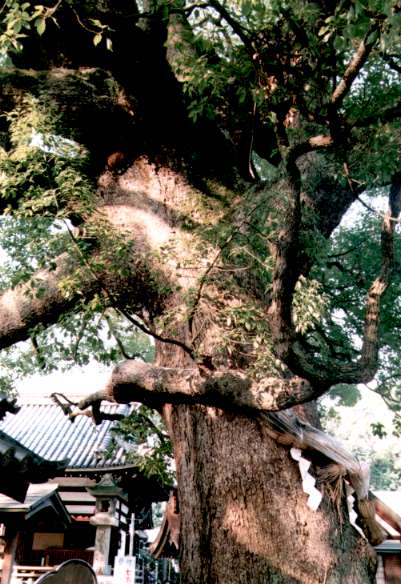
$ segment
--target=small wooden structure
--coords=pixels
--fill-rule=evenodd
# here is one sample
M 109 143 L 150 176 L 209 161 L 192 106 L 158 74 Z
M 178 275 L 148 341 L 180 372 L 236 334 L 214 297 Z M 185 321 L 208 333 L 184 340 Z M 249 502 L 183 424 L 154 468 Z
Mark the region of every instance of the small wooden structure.
M 4 553 L 1 576 L 1 584 L 7 584 L 11 579 L 14 569 L 14 564 L 22 550 L 23 543 L 21 535 L 23 530 L 30 531 L 32 525 L 45 521 L 54 526 L 60 531 L 66 529 L 70 523 L 70 519 L 57 493 L 57 487 L 54 485 L 46 484 L 33 485 L 29 487 L 25 501 L 21 503 L 12 498 L 5 495 L 0 495 L 0 522 L 5 526 L 4 541 Z
M 378 520 L 386 531 L 387 539 L 376 548 L 378 555 L 379 562 L 377 576 L 377 584 L 401 584 L 401 492 L 379 491 L 373 495 Z
M 80 559 L 93 565 L 98 576 L 105 577 L 111 574 L 116 556 L 135 553 L 140 541 L 134 532 L 152 527 L 151 505 L 153 501 L 167 500 L 169 490 L 153 480 L 146 478 L 134 464 L 130 463 L 123 448 L 111 449 L 113 421 L 105 420 L 98 427 L 86 416 L 78 417 L 72 423 L 52 401 L 43 398 L 32 403 L 24 403 L 18 413 L 6 417 L 0 424 L 0 430 L 9 442 L 29 451 L 35 462 L 55 460 L 58 466 L 51 466 L 54 478 L 48 481 L 46 475 L 42 473 L 43 484 L 30 486 L 23 504 L 15 500 L 14 493 L 21 499 L 24 492 L 11 488 L 15 481 L 14 474 L 6 495 L 0 495 L 0 522 L 3 526 L 4 553 L 1 584 L 29 582 L 28 574 L 41 574 L 69 559 Z M 105 412 L 128 414 L 130 406 L 104 405 Z
M 161 527 L 155 540 L 150 544 L 149 549 L 150 553 L 157 559 L 162 558 L 178 558 L 179 554 L 180 522 L 180 516 L 179 512 L 177 491 L 175 489 L 171 491 L 168 503 L 167 503 Z

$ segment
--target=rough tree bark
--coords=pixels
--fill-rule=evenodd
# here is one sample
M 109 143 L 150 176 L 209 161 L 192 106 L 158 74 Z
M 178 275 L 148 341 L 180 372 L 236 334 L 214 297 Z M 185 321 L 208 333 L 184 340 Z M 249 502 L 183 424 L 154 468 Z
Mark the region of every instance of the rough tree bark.
M 366 583 L 372 581 L 375 570 L 374 551 L 354 531 L 346 520 L 341 525 L 341 517 L 327 494 L 321 507 L 316 513 L 307 507 L 305 494 L 302 489 L 298 469 L 285 447 L 279 445 L 264 432 L 263 425 L 245 416 L 229 414 L 212 408 L 183 406 L 174 406 L 169 418 L 178 477 L 182 540 L 181 561 L 183 582 L 194 583 L 229 582 L 247 583 L 274 582 L 285 584 L 350 583 Z
M 141 16 L 134 2 L 83 3 L 76 11 L 69 2 L 57 4 L 56 15 L 61 27 L 38 38 L 31 34 L 24 42 L 25 50 L 13 59 L 18 69 L 4 70 L 0 101 L 3 111 L 11 111 L 29 92 L 57 111 L 62 128 L 87 148 L 91 156 L 88 173 L 97 186 L 90 207 L 80 213 L 69 200 L 59 202 L 79 230 L 73 236 L 77 243 L 90 232 L 92 256 L 58 259 L 57 270 L 41 271 L 36 278 L 45 294 L 28 296 L 30 282 L 0 296 L 0 347 L 28 337 L 35 324 L 50 325 L 79 302 L 87 302 L 96 294 L 156 338 L 156 362 L 150 369 L 129 361 L 116 368 L 105 391 L 82 402 L 82 409 L 95 400 L 142 401 L 162 412 L 172 440 L 176 464 L 181 517 L 182 583 L 372 584 L 376 565 L 373 550 L 347 522 L 344 497 L 337 506 L 324 486 L 324 499 L 318 511 L 309 510 L 297 467 L 286 446 L 275 443 L 259 413 L 296 406 L 317 398 L 335 383 L 367 381 L 374 376 L 378 361 L 380 305 L 391 278 L 394 224 L 400 210 L 401 180 L 394 168 L 389 211 L 383 223 L 381 269 L 368 294 L 362 351 L 354 363 L 324 362 L 305 348 L 293 322 L 294 290 L 301 277 L 307 277 L 313 264 L 300 233 L 315 232 L 328 239 L 360 191 L 350 180 L 337 184 L 328 168 L 320 167 L 316 152 L 335 152 L 340 169 L 353 145 L 352 128 L 400 116 L 399 105 L 351 123 L 343 117 L 342 104 L 377 43 L 382 19 L 375 16 L 350 61 L 337 69 L 331 41 L 321 47 L 323 74 L 303 62 L 308 41 L 285 12 L 274 26 L 285 41 L 281 55 L 268 27 L 253 35 L 217 0 L 208 3 L 241 41 L 267 103 L 257 113 L 251 98 L 230 113 L 230 88 L 214 120 L 201 115 L 196 123 L 188 115 L 182 88 L 193 59 L 200 55 L 186 19 L 193 9 L 182 2 L 142 2 L 146 10 Z M 257 236 L 257 218 L 262 216 L 272 232 L 260 238 L 271 257 L 270 285 L 262 284 L 251 240 Z M 279 170 L 272 185 L 257 182 L 249 160 L 253 150 Z M 94 47 L 85 24 L 99 18 L 113 39 L 113 53 Z M 256 321 L 261 328 L 258 354 L 271 355 L 270 372 L 260 378 L 252 369 L 254 358 L 252 330 Z M 302 93 L 307 74 L 319 90 L 322 113 L 307 105 Z M 313 4 L 320 12 L 309 33 L 316 38 L 323 20 L 331 15 L 329 3 Z M 17 209 L 25 194 L 5 193 L 2 208 Z M 67 295 L 61 285 L 66 274 L 78 274 Z M 202 56 L 214 63 L 220 58 L 211 49 Z M 304 186 L 316 168 L 313 191 Z M 3 118 L 1 131 L 7 135 L 8 127 Z M 291 42 L 302 48 L 293 54 Z M 283 99 L 272 98 L 280 89 Z
M 187 350 L 174 344 L 158 341 L 155 367 L 144 366 L 128 361 L 115 369 L 109 385 L 99 397 L 122 402 L 136 400 L 162 410 L 173 444 L 176 463 L 181 519 L 182 581 L 186 583 L 239 582 L 269 582 L 314 584 L 320 582 L 350 584 L 372 582 L 375 565 L 372 549 L 348 523 L 344 503 L 339 510 L 327 494 L 318 512 L 308 509 L 297 465 L 289 456 L 289 448 L 275 443 L 256 414 L 262 410 L 275 410 L 309 400 L 322 391 L 304 378 L 249 380 L 245 371 L 236 369 L 236 355 L 223 355 L 224 319 L 216 319 L 208 313 L 218 301 L 220 311 L 241 304 L 235 294 L 227 294 L 226 300 L 212 275 L 207 282 L 202 278 L 208 269 L 207 254 L 213 259 L 216 255 L 214 247 L 202 251 L 201 266 L 195 232 L 185 233 L 176 217 L 192 197 L 200 195 L 177 174 L 141 160 L 121 176 L 113 177 L 107 170 L 100 180 L 104 192 L 96 213 L 108 218 L 111 228 L 135 241 L 133 256 L 129 261 L 136 265 L 136 254 L 145 255 L 155 280 L 164 292 L 159 295 L 159 311 L 148 324 L 151 329 L 165 313 L 169 322 L 163 327 L 163 335 L 182 343 Z M 46 296 L 27 303 L 22 290 L 15 289 L 12 303 L 8 302 L 11 292 L 6 292 L 0 301 L 4 317 L 1 331 L 4 344 L 27 335 L 33 323 L 42 322 L 44 310 L 49 321 L 55 320 L 61 309 L 57 301 L 59 290 L 48 285 L 47 292 L 54 290 L 54 303 Z M 183 294 L 193 286 L 197 291 L 202 284 L 202 293 L 190 332 Z M 106 287 L 104 276 L 90 273 L 84 289 L 89 293 Z M 140 287 L 144 296 L 143 271 L 133 269 L 127 286 Z M 167 242 L 174 247 L 167 266 L 160 263 L 160 255 Z M 232 285 L 240 295 L 242 286 L 227 272 Z M 192 265 L 181 277 L 179 265 Z M 143 298 L 144 307 L 151 298 L 150 294 Z M 112 290 L 109 286 L 107 292 L 114 300 Z M 217 403 L 226 409 L 210 407 Z M 94 400 L 92 395 L 84 407 Z

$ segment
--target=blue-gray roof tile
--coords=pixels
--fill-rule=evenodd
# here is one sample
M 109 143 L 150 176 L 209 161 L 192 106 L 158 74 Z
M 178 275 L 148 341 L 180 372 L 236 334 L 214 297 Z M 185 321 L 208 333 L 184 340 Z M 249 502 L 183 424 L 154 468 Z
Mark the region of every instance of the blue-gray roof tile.
M 110 458 L 106 458 L 106 452 L 111 440 L 110 430 L 117 422 L 106 420 L 96 427 L 91 419 L 85 416 L 78 416 L 73 423 L 65 416 L 59 406 L 52 404 L 36 404 L 23 404 L 21 410 L 15 415 L 8 414 L 0 423 L 1 430 L 40 456 L 48 460 L 60 460 L 68 458 L 70 460 L 69 467 L 74 469 L 107 468 L 124 464 L 126 458 L 124 448 L 118 448 Z M 116 413 L 129 414 L 132 406 L 108 404 L 101 407 L 107 413 Z

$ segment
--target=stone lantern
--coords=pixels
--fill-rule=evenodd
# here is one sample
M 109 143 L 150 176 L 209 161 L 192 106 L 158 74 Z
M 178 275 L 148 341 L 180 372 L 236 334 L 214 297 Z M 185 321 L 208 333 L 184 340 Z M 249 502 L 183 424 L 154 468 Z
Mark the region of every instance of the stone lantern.
M 111 474 L 105 474 L 99 483 L 93 487 L 87 487 L 88 492 L 96 498 L 96 507 L 95 514 L 90 518 L 90 523 L 96 527 L 96 535 L 93 567 L 96 575 L 109 575 L 111 570 L 109 562 L 110 548 L 112 533 L 113 529 L 119 528 L 119 514 L 117 510 L 117 501 L 123 499 L 123 490 L 114 483 Z

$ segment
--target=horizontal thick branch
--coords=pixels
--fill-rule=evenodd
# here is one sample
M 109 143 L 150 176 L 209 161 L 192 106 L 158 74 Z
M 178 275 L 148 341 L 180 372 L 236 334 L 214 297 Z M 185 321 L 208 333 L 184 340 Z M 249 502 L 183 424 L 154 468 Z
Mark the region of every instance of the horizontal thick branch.
M 312 137 L 311 137 L 303 142 L 295 145 L 292 149 L 289 156 L 290 159 L 294 164 L 298 158 L 312 151 L 325 149 L 333 146 L 334 142 L 332 136 L 328 135 L 317 135 Z
M 98 282 L 88 273 L 82 276 L 82 287 L 69 290 L 68 294 L 62 288 L 62 279 L 74 273 L 78 266 L 70 256 L 63 254 L 58 259 L 56 270 L 40 270 L 27 282 L 7 291 L 0 295 L 0 348 L 4 348 L 28 338 L 33 328 L 38 325 L 47 326 L 56 323 L 61 315 L 72 309 L 83 297 L 90 298 L 99 288 Z
M 251 380 L 242 372 L 233 370 L 216 372 L 206 377 L 202 377 L 196 368 L 171 368 L 159 367 L 133 360 L 128 360 L 115 368 L 110 380 L 104 390 L 91 395 L 80 402 L 79 407 L 84 409 L 103 399 L 121 403 L 140 402 L 157 409 L 167 403 L 174 404 L 204 405 L 229 410 L 239 410 L 244 412 L 277 411 L 312 400 L 323 393 L 307 381 L 298 377 L 283 379 L 271 377 L 258 381 Z

